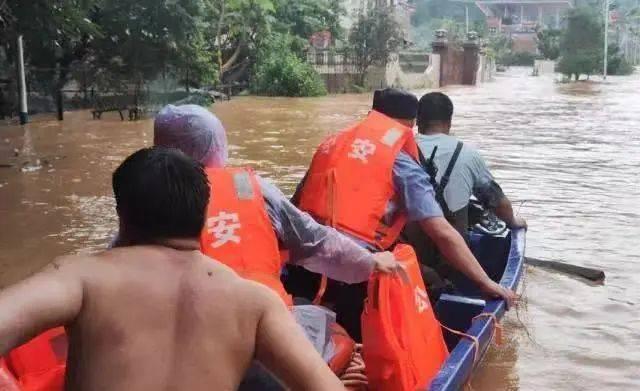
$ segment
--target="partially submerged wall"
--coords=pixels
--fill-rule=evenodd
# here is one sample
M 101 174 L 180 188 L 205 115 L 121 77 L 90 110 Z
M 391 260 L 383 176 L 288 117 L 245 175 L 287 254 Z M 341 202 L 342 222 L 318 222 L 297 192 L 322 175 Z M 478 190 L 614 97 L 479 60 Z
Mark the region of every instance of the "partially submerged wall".
M 556 62 L 552 60 L 535 60 L 534 63 L 534 72 L 533 70 L 534 75 L 556 74 L 555 73 Z
M 394 87 L 406 89 L 433 89 L 439 87 L 440 73 L 440 56 L 437 54 L 432 54 L 411 52 L 394 55 L 387 65 L 385 69 L 379 67 L 371 70 L 368 74 L 366 80 L 366 87 L 370 88 L 389 87 Z
M 408 89 L 438 88 L 440 77 L 440 56 L 436 54 L 430 54 L 423 52 L 402 52 L 392 56 L 386 67 L 369 67 L 364 79 L 364 87 L 370 89 L 383 88 L 391 86 Z M 350 91 L 359 79 L 359 73 L 353 57 L 344 52 L 339 52 L 329 49 L 312 49 L 307 53 L 307 60 L 321 76 L 327 88 L 330 93 L 342 93 Z
M 408 51 L 398 53 L 392 56 L 385 67 L 370 67 L 364 78 L 364 88 L 373 89 L 389 87 L 397 87 L 407 89 L 436 89 L 442 86 L 459 84 L 470 85 L 490 81 L 495 71 L 495 65 L 493 61 L 482 54 L 476 36 L 472 33 L 462 47 L 448 44 L 445 30 L 438 30 L 433 46 L 433 53 L 429 54 L 424 52 Z M 351 91 L 360 78 L 358 72 L 355 59 L 346 52 L 340 53 L 330 49 L 312 49 L 308 53 L 307 58 L 324 80 L 328 91 L 332 93 L 339 93 Z
M 436 33 L 436 39 L 432 45 L 434 53 L 439 54 L 441 59 L 440 70 L 440 86 L 453 85 L 475 85 L 481 82 L 485 82 L 491 79 L 493 74 L 494 68 L 493 62 L 489 60 L 481 53 L 476 33 L 470 33 L 466 42 L 461 46 L 449 42 L 447 38 L 447 32 L 439 29 Z
M 476 84 L 485 83 L 491 81 L 496 71 L 496 67 L 495 60 L 487 56 L 481 52 L 479 55 L 479 62 L 476 79 Z

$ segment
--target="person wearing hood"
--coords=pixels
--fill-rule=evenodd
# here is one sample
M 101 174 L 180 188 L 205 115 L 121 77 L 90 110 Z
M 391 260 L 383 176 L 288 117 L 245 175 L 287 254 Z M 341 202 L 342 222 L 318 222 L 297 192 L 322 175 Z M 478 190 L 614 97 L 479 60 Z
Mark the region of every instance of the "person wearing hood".
M 280 278 L 285 263 L 295 265 L 345 283 L 356 283 L 367 281 L 373 272 L 394 273 L 401 267 L 390 252 L 372 254 L 336 230 L 318 223 L 309 215 L 296 208 L 275 185 L 245 167 L 228 167 L 228 143 L 225 129 L 219 119 L 207 109 L 194 105 L 167 106 L 158 113 L 154 125 L 154 145 L 178 149 L 202 164 L 205 168 L 210 184 L 211 199 L 207 210 L 205 227 L 201 236 L 201 249 L 203 253 L 230 267 L 242 277 L 264 284 L 276 292 L 291 309 L 307 336 L 338 375 L 343 368 L 356 368 L 361 360 L 358 352 L 354 352 L 353 340 L 341 338 L 342 332 L 336 322 L 333 313 L 316 306 L 293 306 L 293 299 L 287 292 Z M 253 365 L 240 389 L 281 389 L 259 365 Z M 346 384 L 361 384 L 361 371 L 351 371 L 340 379 Z M 281 250 L 286 250 L 286 259 L 281 254 Z

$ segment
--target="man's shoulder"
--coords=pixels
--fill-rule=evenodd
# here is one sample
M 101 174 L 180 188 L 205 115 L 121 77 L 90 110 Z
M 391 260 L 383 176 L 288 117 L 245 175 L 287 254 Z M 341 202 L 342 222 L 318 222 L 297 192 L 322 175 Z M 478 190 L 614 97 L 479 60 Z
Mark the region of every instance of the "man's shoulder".
M 242 278 L 234 272 L 229 273 L 226 271 L 218 270 L 218 277 L 225 285 L 224 289 L 228 295 L 233 298 L 234 303 L 238 305 L 240 309 L 256 314 L 260 314 L 276 305 L 284 305 L 280 297 L 268 287 L 260 283 L 248 279 Z
M 453 153 L 459 143 L 463 142 L 463 147 L 461 151 L 461 157 L 471 159 L 482 159 L 480 152 L 474 144 L 460 139 L 454 136 L 438 133 L 440 134 L 432 134 L 428 135 L 420 134 L 417 135 L 417 142 L 421 148 L 438 146 L 439 150 L 442 148 L 446 151 Z
M 235 294 L 240 295 L 253 295 L 259 292 L 262 285 L 241 277 L 237 272 L 230 267 L 202 253 L 194 254 L 194 261 L 197 262 L 193 272 L 200 274 L 204 271 L 211 278 L 217 280 L 215 285 Z
M 463 148 L 461 152 L 461 156 L 466 158 L 466 160 L 479 162 L 484 164 L 484 160 L 480 152 L 474 144 L 465 142 Z
M 94 252 L 96 253 L 76 254 L 70 254 L 56 257 L 51 263 L 46 266 L 46 269 L 64 270 L 71 271 L 78 271 L 85 268 L 90 267 L 100 260 L 101 252 Z

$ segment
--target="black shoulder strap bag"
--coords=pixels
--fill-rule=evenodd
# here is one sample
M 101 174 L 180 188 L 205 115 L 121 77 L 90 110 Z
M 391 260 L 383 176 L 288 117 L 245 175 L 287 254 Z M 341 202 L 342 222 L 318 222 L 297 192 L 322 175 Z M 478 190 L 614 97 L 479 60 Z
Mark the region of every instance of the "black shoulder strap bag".
M 418 147 L 420 163 L 430 177 L 430 182 L 434 189 L 437 201 L 441 207 L 445 216 L 450 217 L 452 213 L 448 206 L 444 197 L 444 192 L 450 180 L 451 175 L 459 157 L 463 147 L 463 142 L 459 141 L 446 169 L 438 184 L 436 178 L 438 170 L 434 160 L 438 146 L 435 147 L 429 159 L 426 160 L 422 152 Z

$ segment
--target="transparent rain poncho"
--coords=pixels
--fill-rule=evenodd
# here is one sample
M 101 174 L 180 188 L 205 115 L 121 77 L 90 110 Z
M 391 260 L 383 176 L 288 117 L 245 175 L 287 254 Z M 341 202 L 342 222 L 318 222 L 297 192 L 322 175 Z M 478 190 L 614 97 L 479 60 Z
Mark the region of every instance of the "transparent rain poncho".
M 168 105 L 159 112 L 155 120 L 154 129 L 154 145 L 179 149 L 207 167 L 217 168 L 226 166 L 228 156 L 228 146 L 226 132 L 220 120 L 208 110 L 200 106 L 194 105 L 188 105 L 178 106 Z

